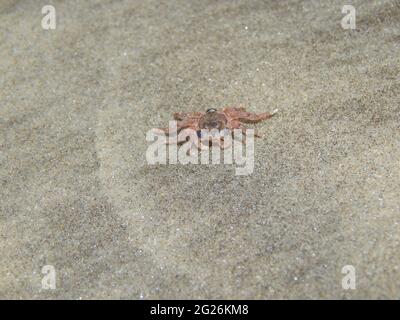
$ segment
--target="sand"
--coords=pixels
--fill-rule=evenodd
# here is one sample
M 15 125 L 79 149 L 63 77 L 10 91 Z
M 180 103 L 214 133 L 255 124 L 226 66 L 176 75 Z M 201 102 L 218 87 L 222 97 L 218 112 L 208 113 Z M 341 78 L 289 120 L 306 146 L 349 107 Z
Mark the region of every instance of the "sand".
M 369 1 L 349 1 L 357 10 L 357 30 L 346 30 L 341 27 L 343 1 L 177 1 L 99 1 L 30 1 L 2 0 L 0 9 L 0 299 L 400 299 L 400 54 L 400 3 L 395 0 Z M 175 111 L 191 112 L 242 104 L 254 113 L 280 109 L 276 117 L 255 126 L 264 137 L 255 141 L 255 167 L 252 175 L 236 176 L 233 165 L 148 165 L 144 154 L 149 144 L 145 139 L 146 132 L 153 127 L 166 125 Z M 55 30 L 43 30 L 41 7 L 50 3 L 56 8 L 57 26 Z M 356 271 L 356 290 L 342 289 L 342 267 L 352 264 Z M 56 290 L 42 288 L 42 268 L 46 265 L 54 266 L 56 274 Z

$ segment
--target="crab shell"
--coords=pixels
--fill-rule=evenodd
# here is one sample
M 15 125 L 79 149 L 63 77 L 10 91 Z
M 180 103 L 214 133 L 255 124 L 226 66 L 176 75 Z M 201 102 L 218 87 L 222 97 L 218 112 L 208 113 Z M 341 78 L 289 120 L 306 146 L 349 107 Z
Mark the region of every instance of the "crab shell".
M 213 108 L 209 109 L 205 112 L 184 113 L 180 112 L 174 114 L 174 119 L 178 121 L 176 129 L 178 134 L 178 139 L 174 140 L 177 144 L 183 143 L 187 141 L 189 137 L 196 138 L 190 140 L 196 140 L 195 145 L 198 149 L 202 150 L 211 145 L 216 145 L 223 149 L 231 145 L 231 139 L 225 139 L 227 135 L 232 134 L 236 128 L 242 131 L 243 137 L 242 143 L 245 143 L 246 128 L 242 123 L 256 123 L 272 117 L 278 111 L 276 110 L 272 113 L 267 112 L 258 114 L 247 112 L 245 108 L 241 107 L 235 107 L 231 108 L 225 108 L 220 111 Z M 169 128 L 154 129 L 158 133 L 170 135 L 174 133 Z M 203 134 L 205 130 L 212 134 Z M 256 132 L 255 136 L 260 137 Z M 171 143 L 168 138 L 167 143 Z

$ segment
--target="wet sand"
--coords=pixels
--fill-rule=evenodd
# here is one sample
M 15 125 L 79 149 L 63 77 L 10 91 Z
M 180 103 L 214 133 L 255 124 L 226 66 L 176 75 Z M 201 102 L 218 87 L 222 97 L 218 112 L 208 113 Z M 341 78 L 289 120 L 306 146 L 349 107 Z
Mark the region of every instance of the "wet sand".
M 342 1 L 66 1 L 27 1 L 5 0 L 0 5 L 0 298 L 9 299 L 313 299 L 400 298 L 400 54 L 400 6 L 398 1 L 350 1 L 357 11 L 357 30 L 345 30 L 341 27 Z M 253 175 L 236 176 L 233 165 L 147 165 L 145 154 L 148 144 L 144 137 L 149 128 L 166 125 L 175 111 L 194 112 L 229 105 L 243 105 L 253 112 L 280 110 L 276 117 L 255 126 L 264 137 L 255 141 L 255 166 Z M 43 30 L 41 8 L 50 3 L 56 8 L 57 30 Z M 45 264 L 55 266 L 57 290 L 43 290 L 41 269 Z M 350 264 L 356 269 L 356 290 L 343 290 L 341 269 Z

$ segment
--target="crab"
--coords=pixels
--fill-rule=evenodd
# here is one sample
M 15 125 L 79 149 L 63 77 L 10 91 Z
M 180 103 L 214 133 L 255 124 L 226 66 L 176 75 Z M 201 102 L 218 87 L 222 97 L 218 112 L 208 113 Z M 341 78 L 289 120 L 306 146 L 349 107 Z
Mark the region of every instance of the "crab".
M 178 139 L 172 140 L 167 139 L 167 143 L 175 143 L 179 144 L 187 141 L 190 134 L 179 134 L 184 131 L 194 133 L 200 139 L 195 139 L 196 143 L 196 147 L 201 151 L 210 145 L 217 145 L 222 149 L 229 147 L 231 144 L 223 140 L 233 141 L 223 138 L 227 135 L 233 135 L 234 129 L 239 129 L 245 137 L 247 129 L 243 123 L 256 123 L 270 118 L 278 112 L 275 110 L 271 113 L 266 112 L 258 114 L 249 112 L 243 107 L 226 107 L 220 111 L 214 108 L 210 108 L 204 112 L 195 112 L 191 113 L 177 112 L 173 116 L 176 121 L 176 127 L 159 128 L 153 129 L 155 133 L 162 134 L 169 136 L 176 134 Z M 222 133 L 216 137 L 212 136 L 210 141 L 210 136 L 202 134 L 205 131 L 217 132 Z M 254 137 L 261 137 L 258 133 L 254 133 Z M 245 144 L 245 138 L 241 141 Z

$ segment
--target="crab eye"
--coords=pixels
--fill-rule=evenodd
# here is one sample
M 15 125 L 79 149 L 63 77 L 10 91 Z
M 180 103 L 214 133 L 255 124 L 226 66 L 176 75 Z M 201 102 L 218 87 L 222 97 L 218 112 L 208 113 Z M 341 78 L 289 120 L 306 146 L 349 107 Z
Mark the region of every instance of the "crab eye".
M 212 112 L 216 112 L 217 110 L 214 108 L 210 108 L 208 109 L 207 109 L 206 113 Z

